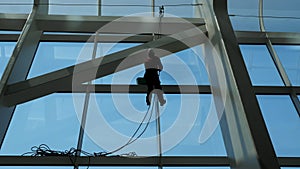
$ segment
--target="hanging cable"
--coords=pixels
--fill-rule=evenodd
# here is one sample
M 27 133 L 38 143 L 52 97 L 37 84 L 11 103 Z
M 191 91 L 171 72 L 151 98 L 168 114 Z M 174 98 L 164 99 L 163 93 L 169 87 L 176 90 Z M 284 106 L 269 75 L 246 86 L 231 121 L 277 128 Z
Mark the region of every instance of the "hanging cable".
M 140 138 L 144 133 L 148 127 L 150 123 L 153 113 L 153 111 L 155 111 L 153 107 L 153 102 L 151 102 L 151 104 L 147 112 L 137 128 L 134 133 L 128 141 L 123 145 L 116 149 L 112 151 L 108 152 L 105 153 L 105 152 L 94 153 L 95 156 L 105 156 L 110 155 L 118 151 L 119 151 L 127 146 L 131 144 Z M 146 125 L 141 133 L 135 138 L 134 138 L 136 134 L 137 134 L 145 120 L 149 113 L 150 113 L 150 116 L 147 121 Z M 132 152 L 131 156 L 133 154 Z M 154 98 L 153 96 L 152 99 Z

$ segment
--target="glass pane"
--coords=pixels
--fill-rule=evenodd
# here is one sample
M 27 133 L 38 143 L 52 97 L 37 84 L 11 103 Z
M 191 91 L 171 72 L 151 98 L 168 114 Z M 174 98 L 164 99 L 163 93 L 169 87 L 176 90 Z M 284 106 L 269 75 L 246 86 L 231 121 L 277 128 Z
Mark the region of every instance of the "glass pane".
M 53 14 L 58 15 L 56 14 L 65 15 L 98 15 L 98 0 L 49 0 L 50 5 L 49 8 L 49 14 Z
M 3 144 L 0 151 L 0 155 L 21 155 L 28 152 L 27 156 L 32 154 L 31 148 L 34 146 L 39 146 L 42 144 L 48 145 L 51 150 L 64 151 L 76 146 L 79 132 L 79 121 L 76 115 L 72 98 L 73 98 L 71 94 L 54 94 L 25 103 L 17 106 Z M 82 106 L 82 102 L 75 105 L 78 106 Z M 81 97 L 81 94 L 77 94 L 76 97 Z
M 300 167 L 281 167 L 281 169 L 300 169 Z
M 232 0 L 228 1 L 228 11 L 232 25 L 234 30 L 241 31 L 260 31 L 259 27 L 258 8 L 258 2 L 260 1 L 237 0 Z
M 282 87 L 283 83 L 276 68 L 274 63 L 268 51 L 266 46 L 262 45 L 240 45 L 240 47 L 246 66 L 251 79 L 253 85 L 262 86 L 266 85 L 275 86 L 280 85 Z
M 280 45 L 274 45 L 274 48 L 279 57 L 282 64 L 285 69 L 286 72 L 293 86 L 299 86 L 300 84 L 300 54 L 299 56 L 300 50 L 300 46 Z
M 300 1 L 288 0 L 284 1 L 280 0 L 265 0 L 264 3 L 264 7 L 265 25 L 266 31 L 279 32 L 299 32 L 300 28 L 300 17 L 299 19 L 300 13 L 299 9 Z M 287 26 L 287 25 L 291 25 L 292 26 Z
M 125 2 L 126 1 L 116 0 L 102 0 L 101 3 L 102 3 L 102 7 L 101 12 L 103 16 L 124 16 L 131 15 L 139 13 L 150 13 L 147 15 L 151 15 L 152 9 L 152 1 L 148 0 L 143 1 L 139 0 L 128 0 Z
M 35 0 L 1 0 L 0 5 L 0 13 L 12 13 L 23 14 L 27 14 L 31 12 L 33 5 L 33 1 Z
M 97 94 L 91 98 L 86 129 L 86 134 L 84 138 L 83 147 L 84 151 L 101 153 L 114 152 L 112 155 L 128 155 L 128 153 L 135 154 L 139 156 L 158 156 L 156 118 L 155 110 L 147 113 L 147 107 L 145 101 L 145 94 L 112 94 Z M 215 131 L 211 132 L 211 137 L 201 144 L 199 140 L 201 129 L 210 109 L 211 95 L 165 95 L 167 102 L 165 106 L 159 108 L 160 114 L 162 149 L 163 155 L 190 156 L 205 156 L 209 155 L 218 156 L 226 156 L 226 153 L 220 129 L 217 127 Z M 136 141 L 131 144 L 125 144 L 132 138 L 136 138 L 143 133 Z M 118 151 L 113 152 L 122 146 L 125 146 Z M 140 128 L 137 128 L 143 122 Z M 141 120 L 146 117 L 144 121 Z
M 33 63 L 30 71 L 28 77 L 29 78 L 35 77 L 40 75 L 71 66 L 75 65 L 75 64 L 90 60 L 92 58 L 93 48 L 93 43 L 79 43 L 57 42 L 41 42 L 38 49 Z M 102 44 L 98 43 L 96 58 L 104 55 L 102 54 L 107 54 L 115 52 L 127 48 L 137 45 L 138 44 L 134 44 L 124 45 L 121 43 L 114 46 L 111 44 Z
M 198 54 L 195 54 L 192 49 L 188 49 L 183 51 L 166 56 L 161 59 L 162 63 L 164 67 L 162 72 L 160 74 L 160 78 L 162 85 L 206 85 L 210 84 L 205 66 L 201 56 L 198 56 Z M 144 65 L 139 65 L 134 67 L 98 79 L 95 83 L 102 84 L 137 84 L 136 79 L 138 77 L 143 77 L 145 71 Z M 201 51 L 198 53 L 202 53 Z
M 91 96 L 89 105 L 83 145 L 84 150 L 89 152 L 104 153 L 111 152 L 113 153 L 107 155 L 125 155 L 129 153 L 141 156 L 157 155 L 156 140 L 150 140 L 153 142 L 147 142 L 147 138 L 155 137 L 155 122 L 146 123 L 154 117 L 154 115 L 151 116 L 151 112 L 147 113 L 147 107 L 145 101 L 145 94 L 93 94 Z M 134 140 L 142 133 L 143 133 L 140 138 L 130 144 L 127 144 L 129 140 Z M 125 146 L 118 151 L 114 151 L 123 146 Z M 146 117 L 144 121 L 141 120 Z
M 168 156 L 227 156 L 224 144 L 221 130 L 219 124 L 217 125 L 216 129 L 212 131 L 207 129 L 205 125 L 208 125 L 207 120 L 212 120 L 208 118 L 209 113 L 213 113 L 212 102 L 212 95 L 200 95 L 199 102 L 195 101 L 195 95 L 170 95 L 167 102 L 170 106 L 166 107 L 166 108 L 161 116 L 161 121 L 162 131 L 167 131 L 170 129 L 175 128 L 179 123 L 180 128 L 179 128 L 165 137 L 162 137 L 163 148 L 167 149 L 170 143 L 174 142 L 175 139 L 177 139 L 178 135 L 182 134 L 182 135 L 186 134 L 186 136 L 170 149 L 166 151 L 163 155 Z M 205 142 L 200 141 L 200 134 L 204 133 L 210 136 L 208 138 Z M 200 106 L 198 111 L 195 117 L 191 118 L 193 115 L 193 107 L 198 105 Z M 190 118 L 190 119 L 194 119 L 193 123 L 186 120 Z M 210 125 L 212 126 L 213 121 L 209 121 Z M 188 126 L 192 125 L 188 132 Z M 183 113 L 185 117 L 181 116 L 181 113 Z M 183 104 L 188 103 L 188 106 Z M 186 118 L 185 121 L 181 119 Z
M 297 113 L 293 104 L 289 96 L 267 96 L 261 95 L 257 96 L 261 110 L 262 110 L 263 116 L 267 126 L 277 156 L 282 157 L 300 157 L 300 144 L 299 146 L 300 136 L 299 132 L 300 128 L 300 119 L 298 113 Z
M 8 63 L 11 56 L 13 52 L 14 48 L 16 44 L 16 42 L 0 42 L 0 80 L 2 76 Z

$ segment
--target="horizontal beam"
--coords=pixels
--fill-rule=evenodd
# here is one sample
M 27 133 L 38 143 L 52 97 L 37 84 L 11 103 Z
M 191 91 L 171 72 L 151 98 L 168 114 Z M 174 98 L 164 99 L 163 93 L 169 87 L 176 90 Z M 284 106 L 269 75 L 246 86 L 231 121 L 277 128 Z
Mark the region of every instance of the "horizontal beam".
M 300 93 L 300 87 L 294 87 L 290 86 L 292 87 L 280 86 L 255 86 L 254 88 L 254 92 L 259 95 L 270 95 L 274 94 L 279 95 L 277 94 L 284 95 L 288 95 L 293 93 L 294 92 L 299 95 Z
M 102 34 L 99 42 L 108 42 L 106 43 L 112 42 L 135 43 L 143 43 L 151 41 L 153 38 L 153 36 L 149 34 L 141 35 L 133 35 L 129 37 L 126 35 L 108 35 Z M 41 39 L 41 41 L 52 42 L 86 42 L 91 38 L 92 34 L 87 35 L 73 34 L 44 34 Z M 252 32 L 236 31 L 235 34 L 238 40 L 238 44 L 266 44 L 265 33 L 261 32 Z M 299 45 L 300 45 L 300 33 L 271 33 L 271 32 L 267 34 L 269 35 L 273 44 Z M 0 41 L 17 41 L 19 34 L 0 34 Z M 206 31 L 205 27 L 202 27 L 202 31 L 204 32 Z
M 20 31 L 22 30 L 24 26 L 28 16 L 27 14 L 8 14 L 0 13 L 0 30 L 5 30 Z
M 8 106 L 15 105 L 11 103 L 21 103 L 47 95 L 59 91 L 64 88 L 74 88 L 74 86 L 78 87 L 81 83 L 96 79 L 138 65 L 143 64 L 147 54 L 146 49 L 151 48 L 161 49 L 156 53 L 159 57 L 163 57 L 203 43 L 206 39 L 204 34 L 199 34 L 199 29 L 196 28 L 188 30 L 169 36 L 163 37 L 155 41 L 153 41 L 134 47 L 102 57 L 65 68 L 34 78 L 13 84 L 8 85 L 6 89 L 4 103 Z
M 91 91 L 95 93 L 146 93 L 147 89 L 146 85 L 111 85 L 97 84 L 99 85 L 90 86 L 90 90 L 88 91 Z M 208 85 L 196 86 L 198 90 L 195 90 L 195 86 L 191 85 L 162 85 L 163 90 L 165 94 L 211 94 L 210 86 Z M 78 87 L 76 91 L 67 88 L 61 90 L 57 92 L 59 93 L 85 93 L 87 89 L 88 85 L 83 85 L 79 87 Z
M 0 166 L 76 166 L 136 166 L 158 166 L 160 161 L 163 166 L 229 166 L 231 161 L 226 157 L 187 157 L 174 157 L 176 156 L 161 157 L 161 159 L 158 157 L 121 157 L 117 156 L 107 157 L 92 157 L 82 156 L 78 157 L 72 156 L 0 156 Z
M 38 26 L 41 30 L 51 32 L 95 32 L 102 27 L 101 33 L 131 33 L 135 34 L 144 33 L 154 33 L 158 31 L 160 25 L 160 33 L 168 35 L 172 34 L 188 29 L 193 28 L 190 26 L 197 26 L 205 25 L 205 22 L 203 18 L 186 18 L 164 17 L 160 20 L 159 17 L 137 16 L 124 17 L 114 16 L 85 16 L 63 15 L 39 15 L 36 20 Z M 26 21 L 27 15 L 13 14 L 0 14 L 0 30 L 21 30 Z
M 279 32 L 278 32 L 267 32 L 269 38 L 272 43 L 272 44 L 276 44 L 295 45 L 300 45 L 300 33 Z M 236 31 L 235 34 L 237 38 L 239 44 L 266 44 L 267 42 L 266 36 L 266 32 L 260 32 L 240 31 Z
M 300 167 L 300 157 L 278 157 L 278 160 L 281 167 Z

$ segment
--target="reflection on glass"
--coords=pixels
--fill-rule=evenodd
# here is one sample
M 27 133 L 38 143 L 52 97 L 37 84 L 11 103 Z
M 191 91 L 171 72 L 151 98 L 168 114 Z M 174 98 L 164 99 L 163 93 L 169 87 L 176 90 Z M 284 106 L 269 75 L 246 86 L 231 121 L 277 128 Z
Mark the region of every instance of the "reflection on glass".
M 239 31 L 260 31 L 259 27 L 258 8 L 258 2 L 260 1 L 237 0 L 230 0 L 232 1 L 228 1 L 228 11 L 232 25 L 234 30 Z
M 98 0 L 49 0 L 49 14 L 62 15 L 98 15 Z
M 170 107 L 167 107 L 161 116 L 162 131 L 166 131 L 180 123 L 180 129 L 177 129 L 175 133 L 162 137 L 162 142 L 166 149 L 180 134 L 187 134 L 181 141 L 172 148 L 164 153 L 163 155 L 168 156 L 225 156 L 227 155 L 224 144 L 221 131 L 219 126 L 213 131 L 208 130 L 202 131 L 204 129 L 204 125 L 207 125 L 207 118 L 209 113 L 215 113 L 211 107 L 212 95 L 200 95 L 200 99 L 199 103 L 194 101 L 194 95 L 169 95 L 167 101 Z M 192 107 L 199 105 L 199 111 L 197 114 L 193 123 L 181 119 L 179 118 L 184 118 L 188 119 L 190 115 L 193 116 Z M 209 137 L 206 141 L 201 143 L 199 138 L 201 132 L 206 132 Z M 192 125 L 190 131 L 184 130 L 188 125 Z M 189 103 L 190 108 L 185 107 L 185 103 Z M 180 113 L 184 113 L 184 117 L 180 117 Z
M 230 21 L 231 19 L 232 26 L 235 31 L 258 31 L 260 30 L 259 25 L 259 21 L 258 17 L 254 16 L 242 16 L 236 15 L 234 16 L 230 16 Z
M 0 80 L 2 76 L 11 56 L 13 52 L 14 48 L 16 44 L 15 42 L 0 42 Z
M 261 110 L 262 110 L 263 116 L 269 132 L 276 154 L 280 157 L 300 157 L 300 144 L 299 146 L 300 136 L 299 132 L 300 128 L 300 119 L 298 113 L 297 113 L 293 104 L 289 96 L 267 96 L 261 95 L 257 96 Z
M 299 56 L 300 50 L 300 46 L 281 45 L 274 45 L 274 48 L 279 57 L 282 64 L 293 86 L 299 86 L 300 84 L 300 54 Z
M 1 0 L 0 5 L 0 13 L 10 13 L 23 14 L 27 14 L 31 12 L 33 5 L 33 1 L 35 0 L 21 0 L 23 1 L 17 0 Z
M 145 94 L 112 94 L 97 94 L 91 97 L 91 101 L 89 107 L 87 124 L 86 129 L 86 135 L 84 136 L 83 149 L 89 152 L 111 152 L 125 145 L 121 150 L 117 151 L 112 155 L 120 155 L 132 152 L 139 156 L 154 156 L 158 155 L 157 140 L 156 115 L 156 111 L 150 111 L 142 126 L 134 137 L 135 138 L 142 133 L 141 137 L 131 144 L 126 145 L 127 141 L 132 137 L 147 112 L 147 108 L 145 100 Z M 159 111 L 160 115 L 162 147 L 163 155 L 170 156 L 205 156 L 209 155 L 216 156 L 226 156 L 226 153 L 221 132 L 219 127 L 211 134 L 210 138 L 203 143 L 199 143 L 200 132 L 204 122 L 210 109 L 211 95 L 201 95 L 199 102 L 194 98 L 200 95 L 172 95 L 166 95 L 167 103 L 165 107 L 160 107 Z M 183 129 L 178 131 L 178 128 Z M 149 118 L 149 125 L 147 126 Z M 146 127 L 144 133 L 142 132 Z
M 41 42 L 37 51 L 35 58 L 28 76 L 28 78 L 31 78 L 64 68 L 86 61 L 91 60 L 93 51 L 93 43 L 79 43 L 57 42 Z M 121 43 L 116 45 L 112 44 L 105 44 L 99 43 L 97 47 L 97 52 L 96 57 L 98 57 L 122 50 L 136 45 L 138 44 L 125 44 L 127 45 Z
M 17 106 L 4 141 L 0 151 L 0 155 L 21 155 L 27 152 L 31 152 L 31 147 L 46 144 L 53 150 L 62 151 L 69 150 L 73 147 L 76 147 L 79 130 L 79 121 L 74 110 L 74 103 L 70 94 L 54 94 L 25 103 Z M 74 96 L 82 97 L 81 93 Z M 81 103 L 77 103 L 77 107 L 83 104 Z
M 253 85 L 262 86 L 266 85 L 275 86 L 280 85 L 282 87 L 283 83 L 268 51 L 266 46 L 262 45 L 240 45 L 240 47 L 246 66 L 251 79 Z
M 299 32 L 300 24 L 300 17 L 299 19 L 300 13 L 299 9 L 300 1 L 291 1 L 271 0 L 265 0 L 264 3 L 264 18 L 266 31 L 279 32 Z M 289 25 L 291 26 L 286 26 Z

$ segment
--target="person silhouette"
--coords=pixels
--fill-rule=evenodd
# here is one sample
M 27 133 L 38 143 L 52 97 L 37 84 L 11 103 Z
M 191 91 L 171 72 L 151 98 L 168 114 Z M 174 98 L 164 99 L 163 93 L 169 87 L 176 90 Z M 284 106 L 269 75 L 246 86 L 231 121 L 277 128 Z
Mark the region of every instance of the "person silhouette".
M 151 101 L 151 95 L 152 93 L 156 93 L 161 106 L 163 106 L 166 102 L 166 101 L 163 96 L 163 93 L 160 80 L 159 77 L 160 73 L 163 69 L 163 66 L 159 57 L 156 56 L 152 48 L 148 50 L 148 55 L 146 58 L 144 63 L 145 69 L 144 79 L 145 79 L 147 86 L 147 92 L 146 101 L 147 105 L 150 105 Z

